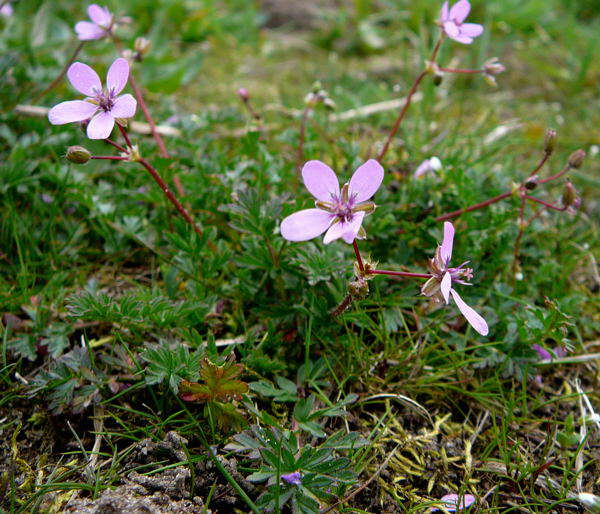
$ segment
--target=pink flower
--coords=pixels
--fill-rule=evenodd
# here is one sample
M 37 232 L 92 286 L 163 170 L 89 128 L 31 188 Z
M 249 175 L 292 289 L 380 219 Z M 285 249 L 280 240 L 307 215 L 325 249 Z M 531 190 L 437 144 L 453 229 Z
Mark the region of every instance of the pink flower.
M 281 478 L 288 483 L 294 485 L 300 485 L 302 482 L 301 477 L 301 473 L 298 471 L 290 473 L 281 475 Z
M 0 15 L 1 15 L 7 18 L 11 17 L 13 14 L 13 8 L 10 3 L 6 3 L 0 7 Z
M 455 494 L 448 494 L 443 496 L 440 500 L 444 509 L 450 512 L 454 512 L 460 510 L 468 508 L 472 504 L 474 503 L 476 499 L 473 495 L 467 494 L 463 496 L 459 504 L 459 495 Z M 431 511 L 438 511 L 438 508 L 432 508 Z
M 90 4 L 87 10 L 89 18 L 93 21 L 90 22 L 86 21 L 80 21 L 75 25 L 75 29 L 77 36 L 80 40 L 98 40 L 110 34 L 114 25 L 114 17 L 106 7 L 101 7 L 96 4 Z
M 466 44 L 472 43 L 473 39 L 481 35 L 484 29 L 482 25 L 469 23 L 463 23 L 470 11 L 471 7 L 468 0 L 459 0 L 449 10 L 448 1 L 444 2 L 441 12 L 441 23 L 444 33 L 454 40 L 461 43 Z
M 315 208 L 296 212 L 283 220 L 280 230 L 283 237 L 290 241 L 306 241 L 314 238 L 327 231 L 323 240 L 326 245 L 339 238 L 350 244 L 357 238 L 363 240 L 366 236 L 361 226 L 365 215 L 374 212 L 376 205 L 369 200 L 379 188 L 383 180 L 384 170 L 377 161 L 370 159 L 356 170 L 349 182 L 340 189 L 338 179 L 333 170 L 319 160 L 308 161 L 303 167 L 302 175 L 305 186 L 316 199 Z
M 50 123 L 57 125 L 88 120 L 87 134 L 90 139 L 104 139 L 108 138 L 114 126 L 115 119 L 133 117 L 136 111 L 137 103 L 131 94 L 117 96 L 124 88 L 127 82 L 129 73 L 129 64 L 124 58 L 117 58 L 108 69 L 106 81 L 107 87 L 103 89 L 100 79 L 94 70 L 85 64 L 78 62 L 73 63 L 68 69 L 67 76 L 73 87 L 81 93 L 88 96 L 85 100 L 78 100 L 62 102 L 51 109 L 48 115 Z
M 430 158 L 423 161 L 417 168 L 414 172 L 413 175 L 414 178 L 420 178 L 425 175 L 431 172 L 439 171 L 442 167 L 442 163 L 438 157 L 434 156 Z
M 453 248 L 454 228 L 450 222 L 445 222 L 443 242 L 436 250 L 434 258 L 430 260 L 429 267 L 432 277 L 422 287 L 421 292 L 435 301 L 449 303 L 450 294 L 463 315 L 475 330 L 482 335 L 487 335 L 489 330 L 486 321 L 473 309 L 465 303 L 456 291 L 452 287 L 453 283 L 472 285 L 464 280 L 469 280 L 473 277 L 471 268 L 462 268 L 469 262 L 467 261 L 456 268 L 449 268 Z
M 532 348 L 536 351 L 538 355 L 540 360 L 547 360 L 549 361 L 555 358 L 560 358 L 565 357 L 567 353 L 564 348 L 560 347 L 556 347 L 552 349 L 552 353 L 537 343 L 532 345 Z

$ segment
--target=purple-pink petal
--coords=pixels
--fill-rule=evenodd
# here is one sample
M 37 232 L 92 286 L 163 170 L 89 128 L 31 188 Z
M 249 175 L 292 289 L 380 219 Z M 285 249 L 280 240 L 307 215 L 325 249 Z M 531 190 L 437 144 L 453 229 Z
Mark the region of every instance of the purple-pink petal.
M 115 118 L 129 118 L 134 116 L 136 111 L 137 103 L 136 99 L 130 94 L 126 94 L 120 96 L 115 99 L 112 109 L 110 111 L 111 115 Z
M 343 240 L 350 245 L 356 239 L 364 218 L 366 214 L 363 210 L 353 215 L 352 221 L 348 224 L 348 228 L 342 235 Z
M 443 297 L 447 305 L 449 302 L 449 296 L 451 288 L 452 282 L 451 276 L 449 272 L 446 272 L 443 276 L 443 277 L 440 284 L 440 290 Z
M 346 243 L 351 244 L 355 239 L 365 215 L 364 211 L 354 215 L 351 222 L 343 221 L 338 221 L 332 225 L 326 233 L 323 240 L 324 244 L 328 244 L 337 239 L 342 238 Z
M 450 262 L 452 256 L 454 235 L 455 231 L 453 226 L 451 222 L 446 221 L 444 224 L 444 232 L 442 244 L 440 248 L 440 255 L 446 265 Z
M 538 344 L 533 344 L 532 347 L 538 354 L 539 358 L 542 360 L 551 360 L 552 356 L 549 351 L 544 348 Z
M 322 162 L 317 160 L 311 160 L 306 163 L 302 170 L 302 175 L 304 183 L 310 193 L 318 200 L 326 202 L 331 202 L 333 197 L 338 198 L 340 193 L 339 182 L 337 176 L 331 168 Z
M 113 116 L 108 112 L 101 112 L 92 118 L 87 127 L 87 134 L 90 139 L 105 139 L 109 137 L 114 127 L 115 122 Z
M 110 26 L 112 19 L 110 12 L 107 8 L 103 8 L 96 4 L 92 4 L 88 7 L 87 11 L 89 18 L 96 24 L 104 28 L 108 28 Z
M 108 91 L 118 95 L 124 88 L 127 82 L 129 74 L 129 65 L 126 59 L 122 58 L 117 58 L 111 65 L 107 73 L 107 78 L 106 82 Z
M 369 159 L 354 172 L 349 182 L 349 193 L 350 199 L 357 203 L 365 201 L 371 198 L 379 188 L 382 182 L 384 175 L 383 167 L 374 159 Z
M 451 38 L 453 39 L 453 40 L 463 44 L 470 44 L 473 42 L 473 38 L 467 36 L 459 35 Z
M 74 62 L 69 68 L 67 72 L 68 79 L 76 90 L 87 96 L 94 97 L 102 88 L 100 79 L 96 72 L 89 66 L 80 62 Z
M 324 232 L 329 227 L 334 215 L 320 209 L 313 208 L 299 211 L 285 218 L 282 222 L 280 228 L 281 235 L 286 239 L 293 242 L 306 241 L 318 236 Z
M 472 38 L 480 36 L 484 30 L 483 26 L 479 24 L 469 23 L 465 23 L 460 26 L 460 37 L 464 36 Z
M 467 17 L 469 13 L 471 8 L 470 4 L 468 0 L 460 0 L 452 6 L 449 12 L 449 18 L 459 24 L 463 23 L 463 22 Z
M 60 125 L 73 122 L 77 122 L 89 119 L 97 111 L 98 107 L 92 103 L 81 100 L 76 100 L 72 101 L 66 101 L 58 104 L 51 109 L 48 114 L 48 118 L 51 124 L 56 125 Z
M 459 309 L 465 318 L 478 333 L 484 336 L 488 335 L 489 329 L 487 323 L 476 311 L 466 304 L 455 290 L 451 288 L 450 292 Z
M 295 485 L 300 485 L 302 482 L 301 477 L 301 473 L 298 471 L 286 474 L 282 474 L 281 477 L 282 479 L 290 484 Z
M 83 41 L 92 40 L 97 40 L 102 38 L 107 33 L 103 29 L 94 23 L 86 21 L 81 21 L 75 24 L 75 32 L 77 33 L 78 39 Z
M 460 32 L 458 26 L 452 21 L 451 20 L 443 22 L 443 27 L 445 32 L 449 37 L 454 39 L 455 38 L 459 36 Z
M 442 6 L 441 13 L 441 21 L 443 22 L 448 20 L 449 12 L 448 0 L 447 2 L 446 0 Z
M 0 15 L 7 17 L 7 18 L 12 16 L 13 14 L 13 8 L 10 3 L 6 3 L 0 7 Z
M 467 508 L 474 503 L 476 499 L 473 495 L 467 494 L 461 497 L 456 494 L 448 494 L 443 496 L 440 500 L 444 509 L 450 512 L 454 512 L 458 510 L 466 509 Z M 438 511 L 438 508 L 433 508 L 432 511 Z

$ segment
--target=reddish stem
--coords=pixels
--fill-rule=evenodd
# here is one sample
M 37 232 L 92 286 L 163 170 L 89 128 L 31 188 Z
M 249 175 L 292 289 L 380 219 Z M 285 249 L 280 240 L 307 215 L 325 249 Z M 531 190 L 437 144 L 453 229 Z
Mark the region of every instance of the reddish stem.
M 58 76 L 51 82 L 49 86 L 40 93 L 34 98 L 32 103 L 36 103 L 55 87 L 62 79 L 70 66 L 75 60 L 84 46 L 85 41 L 80 41 L 78 45 L 70 58 L 64 66 Z
M 425 278 L 429 279 L 434 275 L 428 274 L 423 274 L 406 272 L 402 272 L 386 270 L 368 270 L 367 273 L 370 274 L 388 275 L 393 276 L 398 276 L 412 278 Z
M 377 157 L 377 161 L 381 161 L 387 152 L 392 141 L 396 134 L 407 111 L 411 103 L 413 96 L 417 90 L 421 82 L 429 72 L 429 70 L 425 69 L 418 75 L 409 92 L 403 106 L 387 139 L 381 151 Z M 429 61 L 434 63 L 442 41 L 442 37 L 440 37 L 435 46 Z
M 109 139 L 105 139 L 104 141 L 109 144 L 116 148 L 120 151 L 123 152 L 127 152 L 127 150 L 123 147 L 115 142 Z
M 543 184 L 548 182 L 553 181 L 561 177 L 569 171 L 571 170 L 571 166 L 567 163 L 560 172 L 556 173 L 556 174 L 546 178 L 539 181 L 539 184 Z
M 562 212 L 566 210 L 568 208 L 567 206 L 559 207 L 553 204 L 551 204 L 535 197 L 527 195 L 524 195 L 524 199 L 525 199 L 536 202 L 542 205 L 547 208 L 558 211 Z
M 162 157 L 167 158 L 171 158 L 162 139 L 156 128 L 156 125 L 145 103 L 141 90 L 138 86 L 133 74 L 131 72 L 129 76 L 129 81 L 142 111 L 151 131 L 153 137 L 158 147 Z
M 512 195 L 514 191 L 508 191 L 487 200 L 462 209 L 459 209 L 435 218 L 435 221 L 444 221 L 458 216 L 462 214 L 486 207 L 490 205 L 498 202 Z
M 138 162 L 149 172 L 169 200 L 185 220 L 192 226 L 194 230 L 199 236 L 203 237 L 203 232 L 195 223 L 190 215 L 169 189 L 167 185 L 157 172 L 145 159 L 141 158 Z M 216 248 L 213 243 L 209 241 L 209 245 L 212 249 Z
M 519 216 L 518 220 L 519 228 L 518 234 L 516 239 L 513 254 L 513 265 L 512 267 L 514 275 L 516 272 L 519 260 L 520 246 L 525 227 L 524 226 L 524 214 L 526 203 L 526 195 L 521 196 L 521 203 L 519 211 Z
M 128 157 L 118 156 L 91 156 L 91 159 L 96 160 L 128 160 Z
M 127 147 L 132 148 L 133 145 L 132 144 L 126 130 L 125 129 L 121 124 L 117 123 L 117 125 L 126 143 Z
M 305 138 L 306 124 L 308 116 L 312 109 L 311 105 L 306 105 L 302 113 L 300 125 L 300 130 L 298 147 L 297 160 L 297 170 L 299 174 L 304 158 L 304 146 Z
M 353 245 L 360 271 L 364 273 L 364 267 L 363 263 L 358 246 L 355 239 L 353 242 Z
M 552 153 L 548 151 L 545 151 L 541 159 L 538 163 L 536 167 L 530 173 L 528 178 L 532 177 L 533 176 L 542 168 Z M 538 182 L 543 184 L 543 181 Z
M 438 69 L 443 72 L 449 73 L 468 74 L 472 74 L 485 73 L 485 70 L 481 69 L 465 69 L 447 68 L 439 67 Z

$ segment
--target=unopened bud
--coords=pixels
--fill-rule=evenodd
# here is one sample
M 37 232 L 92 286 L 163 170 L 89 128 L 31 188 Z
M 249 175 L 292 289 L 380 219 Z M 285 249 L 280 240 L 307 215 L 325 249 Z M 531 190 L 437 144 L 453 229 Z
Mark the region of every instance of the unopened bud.
M 351 296 L 356 299 L 363 299 L 367 297 L 369 293 L 369 288 L 368 284 L 365 280 L 361 278 L 357 278 L 356 280 L 350 282 L 348 286 L 348 291 Z
M 578 199 L 577 193 L 572 183 L 569 181 L 565 184 L 562 196 L 562 200 L 563 206 L 568 207 L 572 206 L 576 204 Z
M 544 140 L 544 152 L 548 154 L 554 152 L 557 135 L 556 131 L 552 129 L 547 129 Z
M 322 85 L 320 81 L 315 81 L 312 86 L 312 91 L 313 93 L 317 93 L 322 89 Z
M 78 164 L 84 164 L 88 162 L 91 158 L 91 153 L 85 148 L 81 146 L 72 146 L 67 149 L 66 158 L 71 162 Z
M 439 86 L 442 82 L 443 78 L 443 74 L 440 72 L 435 72 L 433 76 L 433 83 L 435 86 Z
M 140 61 L 147 55 L 150 50 L 151 46 L 151 42 L 147 38 L 141 37 L 137 37 L 134 43 L 134 49 L 136 53 L 136 58 Z
M 484 69 L 486 74 L 493 75 L 498 75 L 506 70 L 505 66 L 499 62 L 498 58 L 494 57 L 484 63 Z
M 247 102 L 249 99 L 249 93 L 247 89 L 243 87 L 237 90 L 237 94 L 240 99 L 244 102 Z
M 333 111 L 337 108 L 336 107 L 335 101 L 328 97 L 327 97 L 323 100 L 323 104 L 325 108 L 331 111 Z
M 530 177 L 525 181 L 525 188 L 529 190 L 533 190 L 537 187 L 539 180 L 538 175 L 534 175 Z
M 497 87 L 497 83 L 495 77 L 491 74 L 487 72 L 486 71 L 483 75 L 483 77 L 485 81 L 489 86 L 493 87 Z
M 582 165 L 586 155 L 585 151 L 581 149 L 579 149 L 574 152 L 571 155 L 568 160 L 568 165 L 572 168 L 574 168 L 579 169 Z

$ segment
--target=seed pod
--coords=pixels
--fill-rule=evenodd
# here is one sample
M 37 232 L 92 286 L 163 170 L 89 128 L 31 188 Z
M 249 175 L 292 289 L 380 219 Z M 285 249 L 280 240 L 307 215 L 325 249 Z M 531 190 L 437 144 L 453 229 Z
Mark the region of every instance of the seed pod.
M 568 164 L 571 168 L 575 168 L 577 169 L 581 168 L 582 165 L 586 155 L 585 151 L 581 149 L 579 149 L 572 153 L 568 160 Z
M 151 46 L 151 42 L 147 38 L 141 37 L 137 37 L 134 43 L 134 50 L 136 54 L 136 60 L 140 61 L 147 55 L 150 50 Z
M 577 193 L 574 187 L 570 181 L 565 184 L 562 196 L 562 202 L 565 207 L 573 206 L 577 202 L 578 198 Z
M 554 152 L 557 135 L 556 131 L 552 129 L 547 129 L 544 140 L 544 152 L 548 154 Z
M 78 164 L 84 164 L 88 162 L 91 158 L 91 153 L 85 148 L 81 146 L 70 146 L 67 150 L 66 157 L 68 161 Z
M 539 179 L 537 175 L 534 175 L 530 177 L 525 181 L 525 188 L 529 190 L 533 190 L 537 187 Z

